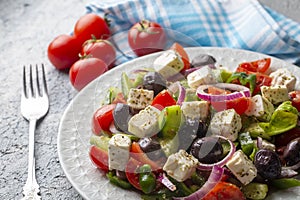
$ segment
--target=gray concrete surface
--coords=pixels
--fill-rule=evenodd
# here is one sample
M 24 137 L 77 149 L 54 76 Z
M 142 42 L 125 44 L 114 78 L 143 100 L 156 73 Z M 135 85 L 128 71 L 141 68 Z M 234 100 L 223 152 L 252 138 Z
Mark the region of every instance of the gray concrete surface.
M 85 13 L 85 5 L 89 0 L 46 0 L 0 0 L 0 81 L 1 85 L 0 94 L 0 177 L 0 199 L 20 199 L 22 196 L 22 188 L 25 183 L 27 176 L 28 123 L 24 120 L 20 114 L 20 94 L 21 86 L 22 66 L 37 63 L 45 63 L 47 71 L 48 88 L 50 92 L 50 109 L 48 114 L 42 122 L 37 128 L 36 135 L 36 174 L 37 180 L 40 185 L 41 193 L 43 199 L 81 199 L 81 197 L 75 190 L 66 178 L 58 160 L 56 142 L 59 122 L 65 108 L 76 93 L 69 82 L 68 74 L 54 69 L 49 62 L 46 55 L 46 50 L 49 43 L 56 35 L 69 32 L 78 18 Z M 300 0 L 262 0 L 260 1 L 300 23 L 300 17 L 299 12 L 300 4 Z

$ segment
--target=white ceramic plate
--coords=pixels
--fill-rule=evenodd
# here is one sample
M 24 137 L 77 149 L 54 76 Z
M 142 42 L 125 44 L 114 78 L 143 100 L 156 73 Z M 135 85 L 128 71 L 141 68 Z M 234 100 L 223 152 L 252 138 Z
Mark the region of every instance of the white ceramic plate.
M 65 111 L 60 124 L 58 135 L 58 153 L 61 165 L 67 177 L 76 190 L 86 199 L 99 199 L 103 200 L 110 199 L 114 200 L 117 199 L 127 200 L 140 199 L 139 195 L 134 192 L 121 189 L 110 184 L 107 180 L 106 176 L 94 167 L 90 161 L 88 156 L 89 144 L 89 139 L 91 135 L 91 119 L 94 112 L 100 105 L 101 100 L 103 99 L 109 87 L 114 86 L 120 86 L 120 76 L 122 72 L 127 72 L 143 67 L 149 67 L 160 53 L 145 56 L 123 64 L 109 71 L 94 81 L 86 87 L 74 98 Z M 233 70 L 236 68 L 238 63 L 245 61 L 249 61 L 269 57 L 265 55 L 247 51 L 221 48 L 188 48 L 187 51 L 191 59 L 198 54 L 209 54 L 216 58 L 217 62 L 217 66 L 221 65 Z M 294 188 L 287 191 L 277 191 L 268 198 L 273 199 L 291 199 L 300 198 L 300 188 Z M 300 70 L 295 66 L 278 59 L 272 57 L 272 71 L 277 68 L 286 67 L 289 69 L 300 79 Z M 297 88 L 300 88 L 299 80 L 297 82 Z

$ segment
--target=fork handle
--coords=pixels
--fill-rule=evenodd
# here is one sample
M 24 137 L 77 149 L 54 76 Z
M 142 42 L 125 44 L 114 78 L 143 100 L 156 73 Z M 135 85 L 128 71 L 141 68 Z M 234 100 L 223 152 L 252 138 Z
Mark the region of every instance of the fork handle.
M 35 119 L 31 120 L 29 120 L 29 140 L 28 149 L 29 147 L 28 154 L 28 175 L 26 183 L 24 187 L 23 188 L 23 192 L 24 196 L 23 200 L 36 200 L 41 199 L 40 195 L 39 194 L 39 186 L 36 180 L 35 171 L 35 161 L 34 152 L 35 136 L 35 132 L 36 124 L 37 120 Z

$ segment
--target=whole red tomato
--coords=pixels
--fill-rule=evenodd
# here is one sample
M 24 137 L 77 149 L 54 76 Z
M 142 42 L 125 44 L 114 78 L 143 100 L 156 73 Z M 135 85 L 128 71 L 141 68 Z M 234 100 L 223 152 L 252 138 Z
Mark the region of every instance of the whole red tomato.
M 78 53 L 80 52 L 81 47 L 81 43 L 79 43 L 75 36 L 65 35 L 60 35 L 57 37 L 49 44 L 47 53 L 50 61 L 56 68 L 60 70 L 70 68 L 73 64 L 75 62 L 79 59 Z
M 71 82 L 75 89 L 80 90 L 84 87 L 90 82 L 108 70 L 108 68 L 106 64 L 101 60 L 97 58 L 86 58 L 88 59 L 83 59 L 79 60 L 73 64 L 69 72 L 69 77 Z
M 81 43 L 82 44 L 87 40 L 94 38 L 101 39 L 106 39 L 110 37 L 110 30 L 108 25 L 104 19 L 97 15 L 92 13 L 82 16 L 76 23 L 74 29 L 74 33 L 78 39 Z
M 133 51 L 134 51 L 137 56 L 141 56 L 155 52 L 163 50 L 165 46 L 166 42 L 166 35 L 163 28 L 157 23 L 155 22 L 150 22 L 146 20 L 142 20 L 141 22 L 137 23 L 132 27 L 131 28 L 128 33 L 128 39 L 129 45 Z
M 114 65 L 114 64 L 116 57 L 116 51 L 112 44 L 107 40 L 101 40 L 103 39 L 97 40 L 95 40 L 91 39 L 93 40 L 88 40 L 84 45 L 81 52 L 81 55 L 85 56 L 90 57 L 98 58 L 104 61 L 110 70 Z

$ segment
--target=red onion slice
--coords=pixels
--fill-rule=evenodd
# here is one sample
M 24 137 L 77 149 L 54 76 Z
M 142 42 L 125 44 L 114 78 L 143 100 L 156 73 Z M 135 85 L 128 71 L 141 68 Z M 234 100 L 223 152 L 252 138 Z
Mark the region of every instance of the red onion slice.
M 201 188 L 192 194 L 186 197 L 178 197 L 172 198 L 175 200 L 199 200 L 206 196 L 216 185 L 221 179 L 224 172 L 224 170 L 223 168 L 218 166 L 214 166 L 207 181 L 205 183 Z
M 172 93 L 170 94 L 174 94 L 178 91 L 179 91 L 179 95 L 177 101 L 177 105 L 180 105 L 181 106 L 184 101 L 186 95 L 186 91 L 184 87 L 180 84 L 181 83 L 177 81 L 177 82 L 174 83 L 169 86 L 168 91 Z
M 160 175 L 159 173 L 158 180 L 160 182 L 167 187 L 170 191 L 174 191 L 176 190 L 176 186 L 172 183 L 164 173 L 161 173 Z
M 225 165 L 233 155 L 235 153 L 236 149 L 235 144 L 234 146 L 233 142 L 226 138 L 222 136 L 212 136 L 214 137 L 218 137 L 227 141 L 230 145 L 230 150 L 226 156 L 220 161 L 212 164 L 208 164 L 200 163 L 199 164 L 197 168 L 200 170 L 207 170 L 205 171 L 211 170 L 214 166 L 218 166 L 221 167 Z
M 227 83 L 216 83 L 218 84 L 208 85 L 201 85 L 198 87 L 196 92 L 197 92 L 198 97 L 204 100 L 212 102 L 216 102 L 228 100 L 232 100 L 237 98 L 246 97 L 250 97 L 251 95 L 250 89 L 244 86 L 235 84 Z M 219 95 L 215 95 L 209 94 L 204 90 L 206 90 L 211 86 L 216 87 L 221 89 L 234 91 L 236 91 L 229 94 Z
M 262 149 L 263 147 L 262 142 L 263 144 L 263 141 L 261 137 L 257 137 L 257 145 L 258 149 Z

